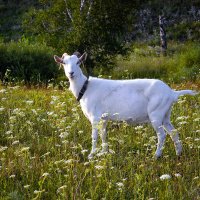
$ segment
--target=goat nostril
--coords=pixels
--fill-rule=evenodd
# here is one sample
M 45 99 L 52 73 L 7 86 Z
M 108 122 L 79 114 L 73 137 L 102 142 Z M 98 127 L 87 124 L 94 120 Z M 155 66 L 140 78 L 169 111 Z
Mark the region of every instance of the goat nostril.
M 73 72 L 69 72 L 69 76 L 70 74 L 71 76 L 75 73 Z

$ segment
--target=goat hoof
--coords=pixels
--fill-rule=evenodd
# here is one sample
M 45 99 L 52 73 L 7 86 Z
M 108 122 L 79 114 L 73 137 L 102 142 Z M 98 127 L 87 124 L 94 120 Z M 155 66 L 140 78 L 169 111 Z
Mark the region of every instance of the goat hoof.
M 154 157 L 155 160 L 157 160 L 162 157 L 160 156 L 163 154 L 155 154 Z

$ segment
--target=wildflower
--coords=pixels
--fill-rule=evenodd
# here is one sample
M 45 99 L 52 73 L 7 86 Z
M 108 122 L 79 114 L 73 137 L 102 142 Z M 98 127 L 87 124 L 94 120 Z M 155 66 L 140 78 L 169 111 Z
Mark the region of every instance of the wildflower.
M 45 191 L 44 188 L 43 190 L 39 191 L 41 190 L 36 190 L 35 189 L 34 194 L 40 194 Z
M 104 166 L 98 165 L 96 165 L 95 168 L 99 170 L 104 169 Z
M 50 116 L 54 114 L 53 110 L 52 112 L 47 112 L 47 115 Z
M 31 109 L 32 112 L 37 115 L 37 111 L 35 109 Z
M 19 144 L 19 140 L 17 140 L 13 142 L 12 145 L 15 145 Z
M 65 162 L 63 159 L 62 160 L 56 161 L 55 160 L 54 164 L 58 165 Z
M 10 130 L 8 131 L 6 131 L 5 134 L 8 135 L 12 134 L 12 131 Z
M 80 152 L 83 154 L 84 154 L 89 151 L 86 149 L 85 149 Z
M 189 118 L 188 116 L 181 116 L 177 118 L 177 121 L 180 121 L 185 120 Z
M 45 157 L 49 155 L 51 153 L 49 152 L 48 152 L 44 154 L 40 157 Z
M 74 161 L 76 160 L 73 159 L 67 159 L 69 160 L 65 160 L 64 163 L 66 164 L 70 164 Z
M 160 180 L 170 179 L 172 177 L 168 174 L 162 174 L 164 175 L 160 176 Z
M 181 174 L 177 173 L 173 175 L 178 178 L 181 177 Z
M 6 150 L 7 149 L 9 148 L 7 146 L 3 146 L 1 147 L 0 148 L 0 152 L 2 152 Z
M 195 122 L 199 122 L 200 120 L 200 118 L 198 118 L 194 119 Z
M 5 93 L 6 91 L 6 89 L 2 89 L 1 88 L 0 93 Z
M 79 131 L 77 132 L 81 134 L 83 133 L 83 130 L 81 130 Z
M 106 119 L 109 115 L 108 113 L 103 113 L 102 115 L 102 119 Z
M 50 175 L 50 174 L 46 172 L 44 173 L 43 173 L 42 177 L 46 177 Z
M 143 126 L 139 125 L 140 126 L 136 126 L 135 128 L 136 132 L 138 130 L 139 131 L 143 130 Z
M 0 107 L 0 112 L 4 110 L 6 109 L 4 107 Z
M 67 132 L 63 132 L 58 136 L 61 138 L 65 138 L 70 134 Z
M 30 100 L 28 100 L 25 102 L 29 105 L 33 104 L 34 101 Z
M 124 187 L 124 184 L 121 182 L 119 182 L 115 184 L 119 187 Z
M 186 121 L 182 121 L 182 122 L 177 123 L 180 125 L 188 124 L 187 123 Z
M 21 152 L 25 152 L 29 151 L 30 147 L 23 147 L 21 150 Z
M 12 174 L 14 175 L 10 175 L 9 178 L 15 178 L 16 175 Z
M 29 185 L 24 185 L 24 188 L 27 189 L 31 186 Z
M 197 176 L 192 179 L 195 180 L 199 179 L 199 176 Z
M 84 165 L 85 166 L 89 165 L 91 163 L 89 162 L 85 162 Z
M 111 154 L 115 154 L 115 151 L 111 149 L 109 149 L 109 153 Z
M 62 186 L 57 189 L 57 193 L 58 193 L 62 192 L 66 187 L 67 189 L 67 185 L 64 185 Z
M 59 96 L 51 96 L 52 100 L 55 101 L 59 99 Z

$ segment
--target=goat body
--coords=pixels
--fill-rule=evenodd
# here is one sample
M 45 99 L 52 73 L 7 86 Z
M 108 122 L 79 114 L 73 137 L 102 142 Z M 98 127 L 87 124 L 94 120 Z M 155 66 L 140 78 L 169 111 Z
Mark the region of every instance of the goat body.
M 171 137 L 174 143 L 177 155 L 180 155 L 182 150 L 182 146 L 178 135 L 170 121 L 171 108 L 173 104 L 177 100 L 180 95 L 188 94 L 193 95 L 196 93 L 191 90 L 174 91 L 170 87 L 160 80 L 152 79 L 119 80 L 110 80 L 90 77 L 87 89 L 80 101 L 82 111 L 92 124 L 92 149 L 89 158 L 92 158 L 96 151 L 96 147 L 99 127 L 100 122 L 102 122 L 101 130 L 102 142 L 102 152 L 108 151 L 108 147 L 106 139 L 106 125 L 108 120 L 117 121 L 125 121 L 129 123 L 143 123 L 147 122 L 151 123 L 157 134 L 158 140 L 157 149 L 155 155 L 156 158 L 161 156 L 166 134 L 165 130 Z M 79 59 L 76 55 L 69 56 L 65 54 L 64 58 L 54 57 L 57 62 L 63 64 L 66 76 L 69 78 L 71 92 L 77 97 L 80 90 L 87 78 L 83 74 L 79 66 L 82 61 L 86 59 L 84 54 Z

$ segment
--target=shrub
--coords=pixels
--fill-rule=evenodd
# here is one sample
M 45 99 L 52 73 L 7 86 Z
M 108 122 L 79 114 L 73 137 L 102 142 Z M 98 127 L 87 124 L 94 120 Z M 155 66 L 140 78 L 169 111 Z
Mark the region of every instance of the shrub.
M 30 43 L 25 38 L 17 42 L 3 43 L 0 44 L 0 72 L 2 80 L 6 78 L 12 81 L 25 81 L 25 84 L 34 84 L 44 82 L 42 83 L 47 83 L 51 78 L 56 78 L 58 74 L 58 70 L 53 59 L 53 48 L 48 47 L 44 44 L 38 43 Z M 6 70 L 10 70 L 9 77 L 5 77 Z

